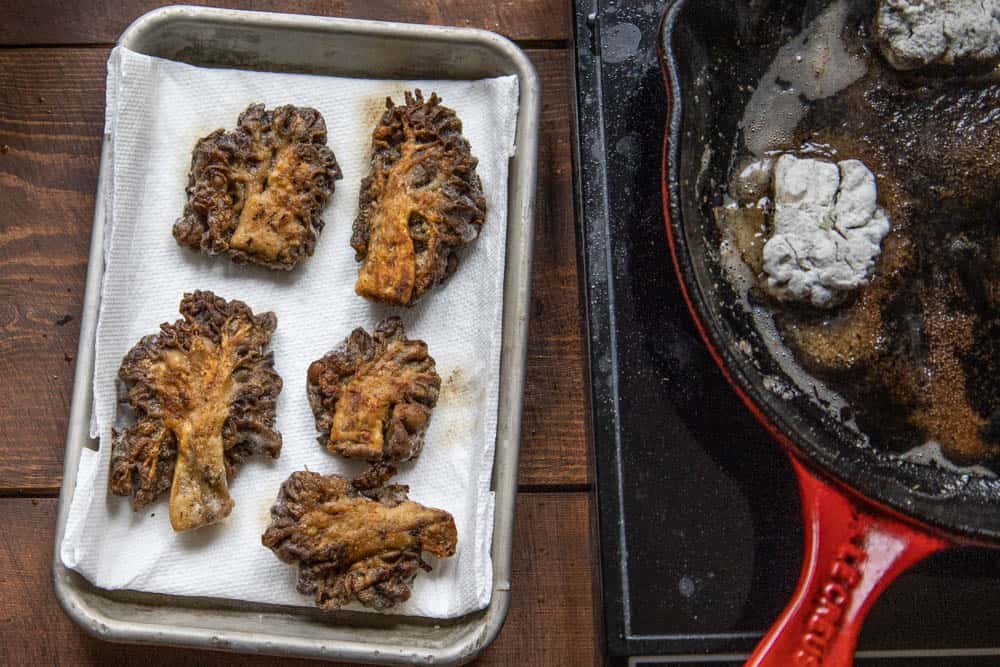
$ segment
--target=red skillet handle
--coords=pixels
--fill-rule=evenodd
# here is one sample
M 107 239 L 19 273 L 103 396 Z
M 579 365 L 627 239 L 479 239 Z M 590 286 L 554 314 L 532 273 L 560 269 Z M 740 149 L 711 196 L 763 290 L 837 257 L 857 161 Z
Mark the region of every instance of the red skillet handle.
M 807 666 L 812 667 L 851 667 L 854 650 L 864 618 L 879 595 L 898 575 L 927 556 L 952 546 L 948 541 L 925 533 L 875 508 L 857 502 L 804 468 L 794 457 L 790 457 L 798 478 L 802 500 L 805 532 L 805 556 L 798 586 L 792 600 L 750 658 L 746 665 L 765 667 Z

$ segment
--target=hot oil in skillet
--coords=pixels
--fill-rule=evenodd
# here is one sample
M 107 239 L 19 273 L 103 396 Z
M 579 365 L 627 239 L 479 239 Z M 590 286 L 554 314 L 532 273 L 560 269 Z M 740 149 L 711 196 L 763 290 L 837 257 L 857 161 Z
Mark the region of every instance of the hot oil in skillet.
M 880 201 L 892 220 L 893 230 L 886 239 L 873 282 L 854 299 L 835 310 L 823 312 L 769 303 L 779 330 L 800 363 L 848 399 L 856 413 L 857 423 L 875 445 L 903 451 L 930 440 L 937 441 L 952 460 L 963 463 L 1000 460 L 1000 269 L 1000 76 L 954 70 L 899 74 L 883 61 L 869 35 L 870 16 L 851 16 L 843 33 L 850 50 L 864 52 L 869 65 L 865 76 L 834 96 L 812 102 L 788 143 L 773 148 L 799 150 L 808 144 L 836 160 L 860 159 L 877 175 Z

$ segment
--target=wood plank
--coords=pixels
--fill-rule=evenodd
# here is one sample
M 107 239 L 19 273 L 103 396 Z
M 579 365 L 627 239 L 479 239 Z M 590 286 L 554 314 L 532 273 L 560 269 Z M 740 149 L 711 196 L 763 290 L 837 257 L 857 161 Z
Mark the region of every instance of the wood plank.
M 0 377 L 4 378 L 0 392 L 5 409 L 0 415 L 0 492 L 53 493 L 59 484 L 84 285 L 103 119 L 106 49 L 0 49 L 0 183 L 0 199 L 7 207 L 0 223 Z M 589 482 L 583 416 L 583 354 L 577 286 L 569 142 L 568 53 L 561 50 L 530 51 L 546 90 L 540 149 L 533 320 L 531 325 L 520 482 L 528 486 L 565 485 L 579 487 Z
M 190 0 L 187 4 L 264 11 L 446 25 L 487 29 L 518 40 L 567 40 L 569 36 L 571 3 L 560 0 L 423 0 L 401 3 L 390 0 L 339 0 L 335 2 L 324 0 Z M 65 3 L 58 0 L 7 0 L 0 23 L 0 44 L 13 45 L 69 44 L 109 44 L 115 42 L 120 34 L 135 18 L 165 3 L 154 0 L 91 0 L 84 2 Z
M 70 51 L 0 51 L 0 167 L 0 193 L 5 209 L 0 224 L 0 375 L 3 379 L 0 398 L 7 407 L 0 415 L 0 440 L 6 444 L 0 455 L 0 487 L 7 489 L 50 489 L 59 484 L 78 336 L 101 141 L 106 50 L 79 49 Z
M 508 619 L 497 640 L 476 664 L 483 665 L 592 665 L 596 663 L 591 574 L 596 567 L 589 545 L 589 495 L 582 493 L 521 494 L 518 498 L 514 545 L 513 597 Z M 0 580 L 0 664 L 9 665 L 141 665 L 145 667 L 186 664 L 225 665 L 234 663 L 233 655 L 168 648 L 149 648 L 109 644 L 87 636 L 63 614 L 52 591 L 50 568 L 56 505 L 53 499 L 0 499 Z M 237 662 L 249 666 L 273 664 L 273 659 L 241 655 Z M 304 666 L 317 663 L 290 661 Z
M 593 595 L 593 578 L 598 571 L 597 551 L 591 545 L 590 517 L 591 501 L 588 493 L 558 493 L 520 493 L 517 500 L 513 549 L 512 602 L 507 621 L 497 640 L 485 653 L 480 663 L 486 665 L 544 665 L 548 667 L 598 665 L 597 629 Z
M 569 53 L 534 52 L 532 56 L 543 84 L 543 106 L 541 115 L 535 245 L 533 265 L 532 314 L 530 325 L 520 476 L 521 484 L 588 484 L 591 479 L 586 447 L 583 380 L 585 369 L 581 311 L 578 288 L 572 182 L 570 117 L 573 112 L 568 85 L 571 62 Z

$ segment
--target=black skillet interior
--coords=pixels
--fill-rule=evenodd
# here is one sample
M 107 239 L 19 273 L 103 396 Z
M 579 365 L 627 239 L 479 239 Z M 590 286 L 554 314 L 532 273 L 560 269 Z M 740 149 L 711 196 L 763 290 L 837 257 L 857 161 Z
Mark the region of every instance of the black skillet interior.
M 669 8 L 662 24 L 661 41 L 673 102 L 669 119 L 668 187 L 670 202 L 670 223 L 683 279 L 709 338 L 732 376 L 760 411 L 790 439 L 801 458 L 816 469 L 879 503 L 959 537 L 990 541 L 1000 540 L 1000 480 L 964 475 L 934 466 L 914 463 L 873 447 L 802 392 L 788 401 L 765 388 L 765 376 L 778 376 L 790 386 L 796 386 L 767 351 L 760 334 L 721 271 L 718 248 L 720 239 L 711 208 L 721 204 L 740 119 L 747 101 L 780 46 L 803 29 L 830 0 L 679 0 Z M 743 340 L 751 344 L 752 356 L 738 350 L 748 349 Z

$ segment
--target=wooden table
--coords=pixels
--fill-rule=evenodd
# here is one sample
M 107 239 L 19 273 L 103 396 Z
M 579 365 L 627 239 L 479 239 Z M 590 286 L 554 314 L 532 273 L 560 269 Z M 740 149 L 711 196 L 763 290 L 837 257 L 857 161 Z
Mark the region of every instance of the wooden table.
M 65 5 L 56 0 L 5 0 L 0 8 L 0 391 L 0 665 L 70 664 L 228 664 L 234 656 L 187 650 L 113 645 L 88 637 L 65 616 L 55 600 L 50 577 L 53 535 L 95 197 L 104 108 L 105 66 L 113 41 L 134 18 L 159 4 L 149 0 L 93 0 Z M 596 564 L 589 523 L 591 482 L 584 425 L 583 354 L 574 233 L 570 155 L 570 3 L 566 0 L 414 0 L 397 4 L 396 0 L 214 0 L 211 4 L 239 8 L 467 26 L 495 30 L 524 47 L 541 75 L 544 94 L 537 204 L 533 304 L 514 547 L 513 602 L 505 627 L 478 663 L 493 665 L 593 665 L 597 650 L 592 582 Z M 240 664 L 261 665 L 273 662 L 264 658 L 240 658 Z

